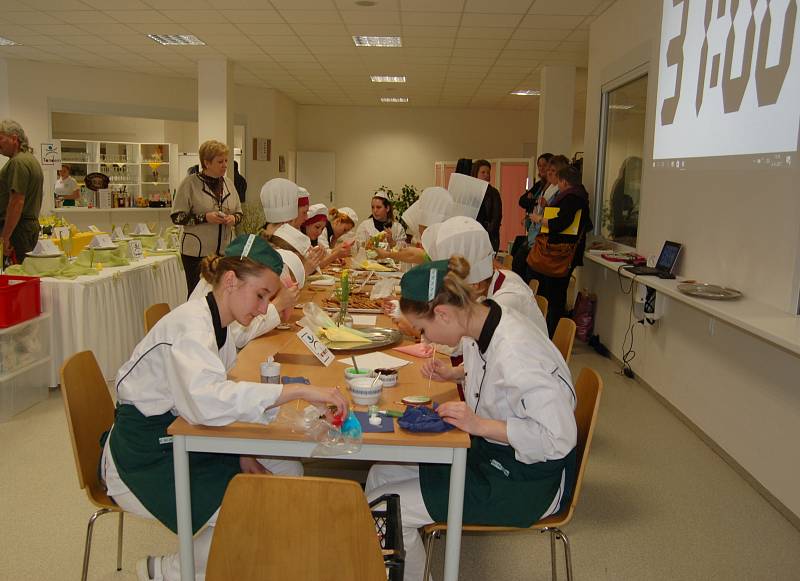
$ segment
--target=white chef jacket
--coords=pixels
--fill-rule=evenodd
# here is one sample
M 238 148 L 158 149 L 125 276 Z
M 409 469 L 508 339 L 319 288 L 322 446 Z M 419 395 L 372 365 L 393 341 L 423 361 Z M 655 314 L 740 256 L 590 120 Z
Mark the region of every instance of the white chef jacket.
M 236 362 L 236 347 L 230 332 L 222 348 L 218 348 L 210 307 L 205 300 L 189 300 L 163 317 L 136 347 L 129 361 L 122 366 L 117 373 L 116 386 L 119 403 L 134 405 L 144 415 L 150 417 L 170 411 L 192 424 L 219 426 L 238 421 L 266 424 L 278 415 L 278 408 L 266 409 L 274 404 L 282 392 L 282 385 L 228 380 L 227 374 Z
M 317 245 L 321 246 L 327 250 L 329 250 L 330 246 L 327 229 L 323 229 L 318 238 L 317 239 Z
M 576 398 L 569 369 L 556 347 L 531 325 L 529 320 L 515 310 L 500 306 L 501 314 L 499 323 L 489 337 L 485 337 L 491 326 L 492 314 L 497 309 L 495 304 L 478 341 L 466 337 L 460 342 L 463 351 L 465 376 L 464 385 L 465 402 L 482 417 L 506 422 L 508 439 L 518 461 L 528 464 L 565 457 L 575 446 L 577 441 L 577 429 L 574 417 Z
M 372 216 L 370 216 L 364 220 L 357 226 L 356 231 L 355 238 L 359 241 L 363 243 L 373 236 L 377 235 L 379 233 L 374 224 Z M 406 234 L 404 229 L 398 220 L 394 220 L 390 229 L 394 242 L 405 241 Z
M 59 177 L 56 182 L 54 189 L 56 196 L 69 196 L 73 194 L 79 187 L 76 181 L 72 176 L 68 176 L 66 180 L 63 180 Z
M 237 349 L 242 349 L 250 341 L 276 328 L 281 322 L 280 315 L 274 305 L 270 303 L 265 314 L 254 317 L 250 324 L 245 327 L 234 320 L 228 327 L 228 331 L 234 340 Z M 193 291 L 189 297 L 189 300 L 201 299 L 204 301 L 207 294 L 213 290 L 213 287 L 201 276 Z
M 546 321 L 530 288 L 518 274 L 508 270 L 495 270 L 489 286 L 487 297 L 507 308 L 514 309 L 520 312 L 527 320 L 531 321 L 544 333 L 545 337 L 549 337 Z M 503 278 L 498 281 L 502 272 Z

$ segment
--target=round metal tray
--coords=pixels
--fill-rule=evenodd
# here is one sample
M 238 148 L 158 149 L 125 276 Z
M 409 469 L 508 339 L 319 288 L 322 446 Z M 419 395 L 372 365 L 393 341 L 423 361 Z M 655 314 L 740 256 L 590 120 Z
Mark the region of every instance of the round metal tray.
M 402 335 L 399 330 L 370 326 L 363 327 L 355 327 L 355 329 L 368 335 L 370 340 L 369 343 L 343 342 L 326 342 L 326 346 L 332 351 L 354 351 L 373 350 L 393 345 L 401 341 Z
M 684 294 L 695 297 L 716 300 L 730 300 L 740 298 L 742 295 L 741 291 L 717 285 L 704 283 L 682 283 L 677 285 L 678 290 Z

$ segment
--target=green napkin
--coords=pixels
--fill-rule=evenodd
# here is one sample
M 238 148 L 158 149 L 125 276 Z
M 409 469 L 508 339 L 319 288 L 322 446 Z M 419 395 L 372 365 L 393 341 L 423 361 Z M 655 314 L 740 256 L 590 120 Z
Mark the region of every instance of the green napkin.
M 101 250 L 96 250 L 88 248 L 83 249 L 76 260 L 76 263 L 85 267 L 93 267 L 96 263 L 101 263 L 105 266 L 111 267 L 120 266 L 126 266 L 130 263 L 126 257 L 126 250 L 121 244 L 117 249 Z
M 17 275 L 23 275 L 43 277 L 51 277 L 65 279 L 72 279 L 82 275 L 97 275 L 98 271 L 96 269 L 76 263 L 70 263 L 66 256 L 47 258 L 27 256 L 21 265 L 15 265 L 6 269 L 6 274 Z

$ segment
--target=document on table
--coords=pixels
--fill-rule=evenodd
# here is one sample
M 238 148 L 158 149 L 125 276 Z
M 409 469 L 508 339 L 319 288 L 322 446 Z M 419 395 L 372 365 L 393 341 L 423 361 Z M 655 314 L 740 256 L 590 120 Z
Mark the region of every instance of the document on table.
M 374 352 L 363 355 L 357 355 L 356 359 L 359 366 L 369 369 L 380 369 L 384 368 L 395 369 L 409 364 L 411 362 L 380 352 Z M 345 359 L 339 359 L 338 362 L 351 367 L 352 361 L 349 357 Z

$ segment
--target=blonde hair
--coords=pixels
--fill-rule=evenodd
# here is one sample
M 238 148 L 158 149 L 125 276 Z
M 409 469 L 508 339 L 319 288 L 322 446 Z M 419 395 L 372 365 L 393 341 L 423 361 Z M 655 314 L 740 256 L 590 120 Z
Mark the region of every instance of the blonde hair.
M 470 268 L 469 262 L 461 255 L 452 255 L 448 262 L 448 271 L 444 278 L 442 287 L 434 298 L 429 303 L 405 298 L 400 299 L 400 308 L 403 313 L 410 313 L 422 318 L 431 319 L 434 315 L 434 308 L 440 305 L 448 305 L 467 310 L 471 310 L 477 303 L 475 290 L 465 280 L 469 274 Z
M 265 265 L 248 258 L 230 257 L 226 257 L 218 255 L 205 256 L 201 262 L 201 275 L 211 286 L 216 288 L 225 273 L 229 271 L 233 271 L 238 279 L 242 279 L 246 277 L 255 277 L 261 275 L 264 270 L 271 270 Z
M 210 162 L 215 158 L 222 155 L 229 155 L 229 148 L 222 142 L 215 140 L 207 140 L 201 144 L 198 150 L 201 168 L 205 169 L 208 162 Z
M 341 212 L 336 208 L 331 208 L 328 213 L 329 221 L 332 222 L 338 219 L 349 224 L 351 227 L 355 227 L 355 223 L 349 215 L 343 212 Z

